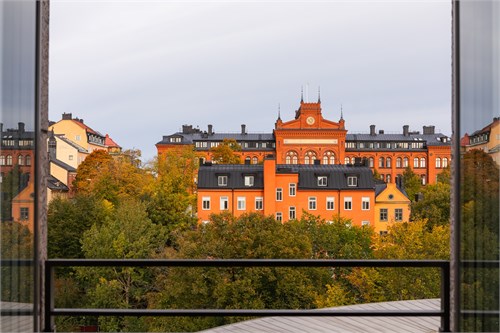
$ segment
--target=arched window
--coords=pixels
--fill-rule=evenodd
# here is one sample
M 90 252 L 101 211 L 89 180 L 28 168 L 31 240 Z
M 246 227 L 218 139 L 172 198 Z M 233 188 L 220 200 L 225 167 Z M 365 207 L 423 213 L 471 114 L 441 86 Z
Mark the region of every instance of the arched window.
M 288 151 L 286 155 L 285 162 L 287 164 L 297 164 L 298 162 L 298 156 L 296 152 L 294 151 Z
M 426 160 L 423 156 L 421 159 L 420 157 L 420 166 L 421 168 L 425 168 L 426 166 Z
M 442 164 L 443 168 L 449 167 L 448 166 L 448 160 L 446 157 L 442 159 Z
M 331 151 L 326 151 L 323 155 L 323 164 L 335 164 L 335 154 Z
M 409 166 L 409 159 L 406 157 L 404 157 L 403 160 L 403 167 L 406 168 Z
M 379 168 L 383 168 L 384 166 L 384 159 L 385 158 L 381 157 L 379 159 Z
M 402 160 L 399 156 L 396 160 L 396 166 L 397 168 L 401 168 L 402 166 Z
M 345 157 L 344 162 L 344 164 L 349 164 L 350 162 L 350 158 L 349 157 Z
M 12 157 L 11 155 L 7 155 L 6 160 L 6 165 L 12 165 L 13 161 Z
M 388 174 L 386 176 L 386 183 L 390 183 L 391 181 L 391 176 L 392 175 Z
M 245 164 L 250 164 L 251 160 L 252 159 L 248 156 L 246 157 L 245 158 Z
M 252 159 L 252 164 L 258 164 L 258 159 L 255 155 Z
M 418 168 L 419 166 L 419 160 L 418 158 L 414 158 L 414 162 L 413 166 L 414 168 Z
M 18 158 L 18 165 L 24 165 L 24 159 L 22 155 L 19 155 Z
M 314 164 L 314 162 L 316 159 L 316 153 L 313 151 L 308 151 L 305 153 L 304 162 L 306 164 Z
M 426 175 L 421 175 L 421 181 L 422 185 L 426 185 Z
M 351 160 L 351 164 L 353 164 L 354 166 L 355 162 L 355 157 L 352 157 Z
M 435 163 L 436 161 L 435 166 L 437 168 L 441 168 L 441 158 L 437 157 Z
M 0 156 L 0 165 L 5 165 L 5 156 Z
M 370 157 L 369 160 L 369 167 L 373 168 L 374 166 L 374 161 L 373 157 Z
M 31 156 L 29 155 L 27 155 L 25 159 L 26 165 L 29 165 L 27 166 L 31 165 Z
M 391 164 L 392 160 L 390 157 L 387 157 L 386 160 L 386 166 L 387 168 L 391 168 Z

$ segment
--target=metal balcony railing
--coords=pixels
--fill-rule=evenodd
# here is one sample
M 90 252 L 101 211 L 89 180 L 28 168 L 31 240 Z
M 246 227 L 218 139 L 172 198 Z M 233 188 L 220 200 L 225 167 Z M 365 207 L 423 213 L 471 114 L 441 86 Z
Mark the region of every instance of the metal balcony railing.
M 368 260 L 288 259 L 199 259 L 136 259 L 121 260 L 107 259 L 51 259 L 46 261 L 44 331 L 53 332 L 53 320 L 55 316 L 187 316 L 191 317 L 208 316 L 249 316 L 253 317 L 274 316 L 285 316 L 292 317 L 297 316 L 324 317 L 328 316 L 349 317 L 424 317 L 434 316 L 441 318 L 440 332 L 450 332 L 450 262 L 443 260 Z M 441 276 L 441 310 L 437 311 L 384 311 L 321 310 L 256 309 L 100 309 L 78 308 L 55 308 L 53 294 L 54 271 L 55 267 L 214 267 L 352 267 L 369 267 L 440 268 Z

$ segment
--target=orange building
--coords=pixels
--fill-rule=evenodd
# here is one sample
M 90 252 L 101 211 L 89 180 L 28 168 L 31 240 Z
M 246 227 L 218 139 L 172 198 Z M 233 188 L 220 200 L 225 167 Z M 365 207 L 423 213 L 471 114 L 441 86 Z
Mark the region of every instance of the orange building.
M 208 222 L 210 214 L 227 211 L 236 216 L 250 212 L 259 212 L 265 215 L 274 215 L 278 221 L 286 221 L 294 219 L 300 219 L 304 212 L 320 216 L 327 220 L 331 220 L 335 217 L 342 217 L 351 219 L 354 225 L 372 225 L 375 221 L 375 183 L 370 169 L 360 165 L 299 165 L 276 164 L 275 157 L 267 157 L 262 165 L 241 164 L 237 165 L 219 165 L 208 163 L 200 166 L 198 177 L 198 217 L 201 222 Z M 404 214 L 409 215 L 407 206 Z
M 210 148 L 215 147 L 227 138 L 236 140 L 243 149 L 238 153 L 241 157 L 242 162 L 253 164 L 263 163 L 265 156 L 273 153 L 278 164 L 315 164 L 313 163 L 344 165 L 353 164 L 356 158 L 364 159 L 369 167 L 380 174 L 382 179 L 388 183 L 397 183 L 407 166 L 421 177 L 423 184 L 436 182 L 437 175 L 449 164 L 451 157 L 451 146 L 449 137 L 440 133 L 436 133 L 433 126 L 423 126 L 423 132 L 411 131 L 407 125 L 403 126 L 402 134 L 385 134 L 383 130 L 376 132 L 375 125 L 371 125 L 369 133 L 363 134 L 352 134 L 347 132 L 342 114 L 338 122 L 323 119 L 320 100 L 315 103 L 307 103 L 301 100 L 299 109 L 295 111 L 295 118 L 289 121 L 282 121 L 279 114 L 273 132 L 266 134 L 248 133 L 245 125 L 241 125 L 241 133 L 216 133 L 212 125 L 208 125 L 207 131 L 203 131 L 190 125 L 184 125 L 182 131 L 166 136 L 156 144 L 158 155 L 180 146 L 193 146 L 203 160 L 211 161 Z

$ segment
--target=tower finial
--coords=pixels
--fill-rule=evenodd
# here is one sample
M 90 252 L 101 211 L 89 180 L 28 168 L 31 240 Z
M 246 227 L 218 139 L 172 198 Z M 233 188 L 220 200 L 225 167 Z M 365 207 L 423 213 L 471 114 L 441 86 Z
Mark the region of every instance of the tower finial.
M 302 104 L 304 100 L 303 97 L 304 97 L 303 94 L 303 86 L 301 86 L 301 102 Z
M 282 119 L 280 117 L 280 102 L 278 105 L 278 120 Z
M 339 119 L 343 120 L 343 107 L 341 103 L 341 118 Z
M 318 103 L 321 103 L 320 92 L 320 86 L 318 86 Z

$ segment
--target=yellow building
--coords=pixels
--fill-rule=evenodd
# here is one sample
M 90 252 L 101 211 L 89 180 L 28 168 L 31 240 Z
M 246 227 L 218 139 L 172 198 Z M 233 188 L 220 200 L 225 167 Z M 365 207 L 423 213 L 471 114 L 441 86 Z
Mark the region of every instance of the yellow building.
M 500 166 L 500 117 L 495 117 L 492 122 L 483 128 L 469 135 L 465 134 L 461 141 L 462 150 L 467 151 L 475 149 L 482 150 L 491 156 L 494 161 Z
M 387 233 L 388 227 L 395 223 L 408 222 L 410 217 L 410 201 L 406 194 L 394 183 L 389 183 L 385 184 L 376 184 L 375 205 L 374 229 L 376 233 L 383 234 Z

